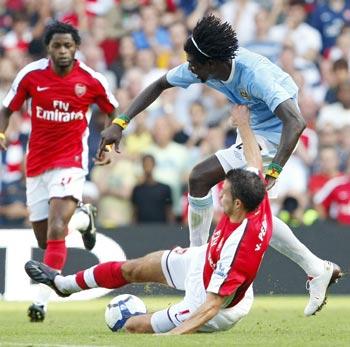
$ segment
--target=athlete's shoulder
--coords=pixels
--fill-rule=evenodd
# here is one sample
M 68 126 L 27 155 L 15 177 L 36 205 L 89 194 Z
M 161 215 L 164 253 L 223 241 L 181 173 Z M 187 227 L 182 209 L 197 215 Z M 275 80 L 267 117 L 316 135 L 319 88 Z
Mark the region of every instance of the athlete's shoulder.
M 22 79 L 27 75 L 33 72 L 38 71 L 44 70 L 48 67 L 49 63 L 49 60 L 46 58 L 42 58 L 42 59 L 35 61 L 32 62 L 26 65 L 18 72 L 17 77 L 17 78 Z
M 102 83 L 107 83 L 107 79 L 106 78 L 103 74 L 96 71 L 87 65 L 83 62 L 79 60 L 77 60 L 77 62 L 80 72 L 84 73 L 84 74 L 92 79 L 93 79 Z

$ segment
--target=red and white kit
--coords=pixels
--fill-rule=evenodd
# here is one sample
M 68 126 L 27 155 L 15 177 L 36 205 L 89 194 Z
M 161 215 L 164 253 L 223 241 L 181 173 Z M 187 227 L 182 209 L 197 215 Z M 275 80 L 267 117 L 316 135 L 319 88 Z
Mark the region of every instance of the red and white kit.
M 178 289 L 187 291 L 183 301 L 153 315 L 151 320 L 153 329 L 157 332 L 167 331 L 179 325 L 191 315 L 199 306 L 205 302 L 207 291 L 227 298 L 224 306 L 217 315 L 203 326 L 200 331 L 213 331 L 229 329 L 248 313 L 253 302 L 253 294 L 252 285 L 272 235 L 272 216 L 267 194 L 257 210 L 249 214 L 243 222 L 238 224 L 231 223 L 228 216 L 224 215 L 218 224 L 207 245 L 185 249 L 179 248 L 164 252 L 162 260 L 162 269 L 169 285 Z
M 61 172 L 58 174 L 49 173 L 52 177 L 44 177 L 43 181 L 47 182 L 50 178 L 50 184 L 65 186 L 65 192 L 60 193 L 56 185 L 55 193 L 47 192 L 46 201 L 53 196 L 63 197 L 77 176 L 77 169 L 81 169 L 77 183 L 80 187 L 84 181 L 84 177 L 87 172 L 88 158 L 87 138 L 89 133 L 88 126 L 91 115 L 89 111 L 89 105 L 96 103 L 103 112 L 108 114 L 118 107 L 118 103 L 109 89 L 106 78 L 93 70 L 80 61 L 76 60 L 72 70 L 68 75 L 61 77 L 54 72 L 49 59 L 41 59 L 25 66 L 17 75 L 8 94 L 3 101 L 3 106 L 8 108 L 12 111 L 19 111 L 26 99 L 31 117 L 32 129 L 28 147 L 27 160 L 27 186 L 33 194 L 38 187 L 38 182 L 31 187 L 33 178 L 37 178 L 52 170 Z M 30 210 L 38 201 L 39 197 L 27 195 Z M 82 189 L 71 187 L 76 193 L 72 195 L 79 199 Z M 74 172 L 71 176 L 69 169 L 62 174 L 61 170 L 75 168 Z M 57 178 L 63 182 L 52 182 L 53 178 Z M 39 220 L 33 217 L 31 212 L 31 220 Z

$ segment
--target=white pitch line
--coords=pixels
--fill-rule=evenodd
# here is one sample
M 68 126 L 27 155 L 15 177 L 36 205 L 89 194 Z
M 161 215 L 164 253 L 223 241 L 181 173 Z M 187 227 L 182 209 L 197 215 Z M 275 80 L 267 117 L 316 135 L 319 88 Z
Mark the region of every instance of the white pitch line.
M 13 346 L 17 346 L 36 347 L 109 347 L 106 345 L 84 345 L 86 344 L 78 345 L 74 345 L 68 344 L 70 345 L 64 344 L 46 344 L 38 343 L 40 344 L 31 343 L 27 343 L 5 342 L 1 342 L 0 345 L 2 347 Z

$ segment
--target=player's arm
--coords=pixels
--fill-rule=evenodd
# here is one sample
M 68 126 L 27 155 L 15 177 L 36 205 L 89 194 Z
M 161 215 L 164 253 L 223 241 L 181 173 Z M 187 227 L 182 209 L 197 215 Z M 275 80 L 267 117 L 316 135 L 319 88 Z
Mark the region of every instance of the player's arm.
M 122 132 L 126 126 L 128 122 L 132 119 L 138 114 L 145 109 L 158 98 L 163 91 L 168 88 L 173 87 L 167 80 L 165 74 L 146 88 L 136 97 L 125 112 L 123 113 L 122 118 L 124 118 L 124 124 L 122 119 L 121 121 L 117 121 L 117 124 L 113 123 L 101 133 L 102 141 L 101 141 L 99 153 L 103 152 L 106 145 L 113 144 L 115 145 L 115 150 L 119 152 L 119 144 L 122 137 Z
M 306 123 L 296 106 L 292 99 L 289 99 L 278 105 L 274 112 L 277 116 L 282 121 L 283 125 L 280 143 L 275 156 L 272 161 L 274 163 L 282 167 L 283 167 L 291 155 L 293 151 L 296 146 L 301 135 L 306 126 Z M 273 186 L 275 179 L 274 177 L 267 175 L 268 187 L 269 188 Z
M 6 150 L 7 148 L 5 132 L 7 128 L 9 123 L 9 119 L 12 113 L 12 111 L 8 108 L 4 107 L 0 109 L 0 150 Z
M 217 315 L 220 309 L 225 301 L 225 297 L 220 296 L 214 293 L 208 292 L 206 297 L 206 301 L 184 322 L 179 326 L 170 331 L 168 334 L 173 335 L 187 334 L 195 332 L 203 325 L 211 319 L 216 315 Z
M 260 149 L 253 132 L 250 126 L 250 111 L 246 106 L 242 105 L 237 105 L 232 108 L 231 114 L 231 120 L 233 125 L 237 127 L 242 140 L 243 146 L 243 151 L 245 158 L 247 162 L 247 166 L 256 168 L 262 171 L 262 159 Z

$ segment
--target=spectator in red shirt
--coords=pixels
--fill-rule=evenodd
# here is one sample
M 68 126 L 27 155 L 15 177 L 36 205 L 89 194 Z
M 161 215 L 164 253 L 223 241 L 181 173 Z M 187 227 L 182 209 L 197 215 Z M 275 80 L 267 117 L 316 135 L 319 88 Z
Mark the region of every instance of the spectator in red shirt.
M 347 175 L 340 177 L 335 177 L 328 181 L 317 193 L 314 198 L 314 202 L 319 213 L 321 218 L 328 218 L 336 221 L 341 224 L 350 225 L 350 157 L 347 164 Z
M 335 177 L 344 176 L 339 170 L 339 160 L 337 150 L 333 147 L 329 146 L 325 146 L 320 149 L 319 156 L 319 169 L 315 173 L 310 176 L 308 187 L 308 191 L 310 192 L 311 198 L 330 180 Z

